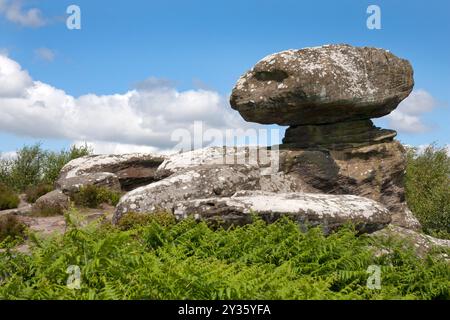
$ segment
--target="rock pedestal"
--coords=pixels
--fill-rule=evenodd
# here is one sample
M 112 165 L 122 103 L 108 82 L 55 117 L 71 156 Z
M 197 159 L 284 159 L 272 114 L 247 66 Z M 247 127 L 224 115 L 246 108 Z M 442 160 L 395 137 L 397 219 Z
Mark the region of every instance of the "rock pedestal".
M 396 134 L 395 130 L 381 129 L 374 126 L 371 120 L 360 120 L 356 121 L 350 121 L 331 124 L 291 126 L 287 129 L 283 140 L 284 148 L 315 148 L 338 149 L 344 149 L 355 148 L 380 143 L 392 141 Z

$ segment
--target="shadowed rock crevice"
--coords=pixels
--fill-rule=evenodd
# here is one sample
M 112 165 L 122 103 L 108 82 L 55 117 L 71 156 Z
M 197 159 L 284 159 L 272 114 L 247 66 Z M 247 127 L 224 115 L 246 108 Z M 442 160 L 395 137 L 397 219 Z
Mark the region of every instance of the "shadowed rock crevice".
M 270 81 L 272 80 L 277 82 L 281 82 L 288 77 L 288 75 L 285 71 L 279 70 L 274 70 L 270 71 L 266 71 L 256 72 L 255 74 L 255 78 L 261 81 Z

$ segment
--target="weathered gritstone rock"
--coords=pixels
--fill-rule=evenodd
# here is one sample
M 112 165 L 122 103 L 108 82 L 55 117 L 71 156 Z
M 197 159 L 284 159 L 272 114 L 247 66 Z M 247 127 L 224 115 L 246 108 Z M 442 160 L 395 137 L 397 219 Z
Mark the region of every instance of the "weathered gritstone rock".
M 203 165 L 178 172 L 171 176 L 162 180 L 134 190 L 123 196 L 117 206 L 113 221 L 116 224 L 124 214 L 130 212 L 150 214 L 156 211 L 172 211 L 174 207 L 178 202 L 192 199 L 210 197 L 231 197 L 236 191 L 243 190 L 261 190 L 277 192 L 295 191 L 301 188 L 294 179 L 287 177 L 282 173 L 269 177 L 261 176 L 261 172 L 245 166 L 235 165 L 236 166 L 220 165 Z
M 111 177 L 112 173 L 120 184 L 120 188 L 126 191 L 131 190 L 140 186 L 159 180 L 159 177 L 156 176 L 156 169 L 166 158 L 161 155 L 139 154 L 124 154 L 122 155 L 96 155 L 79 158 L 71 161 L 61 170 L 60 176 L 57 182 L 57 187 L 64 189 L 71 189 L 71 185 L 81 185 L 86 181 L 91 184 L 94 180 L 101 179 L 102 174 L 106 179 Z M 117 187 L 115 180 L 111 185 L 112 189 Z M 104 183 L 99 182 L 98 185 L 104 185 Z M 105 186 L 110 187 L 107 183 Z
M 321 224 L 329 231 L 349 222 L 354 223 L 360 232 L 371 232 L 381 229 L 391 221 L 390 211 L 375 201 L 356 196 L 346 195 L 334 195 L 299 193 L 276 193 L 257 191 L 242 191 L 228 198 L 213 198 L 192 200 L 179 203 L 175 208 L 174 213 L 179 218 L 185 218 L 191 216 L 198 219 L 227 226 L 232 225 L 244 225 L 252 222 L 252 214 L 256 214 L 268 222 L 272 222 L 284 216 L 288 216 L 301 223 L 312 226 Z
M 297 180 L 299 185 L 308 186 L 303 189 L 315 193 L 340 194 L 350 194 L 365 197 L 381 203 L 389 209 L 393 217 L 393 222 L 400 226 L 419 230 L 420 225 L 410 212 L 406 204 L 403 178 L 406 167 L 406 159 L 404 147 L 397 141 L 391 142 L 356 148 L 341 150 L 281 150 L 280 168 L 285 174 Z
M 62 212 L 65 210 L 69 209 L 70 201 L 69 197 L 60 190 L 54 190 L 39 198 L 38 198 L 33 206 L 33 212 L 39 212 L 51 210 L 51 212 Z
M 141 213 L 151 213 L 157 211 L 172 211 L 175 202 L 202 197 L 223 196 L 230 196 L 238 190 L 237 188 L 251 188 L 256 186 L 257 172 L 248 169 L 242 166 L 211 166 L 195 167 L 177 173 L 167 178 L 132 191 L 123 196 L 117 206 L 115 214 L 112 222 L 117 223 L 123 214 L 130 212 Z
M 393 225 L 388 226 L 388 227 L 373 233 L 372 236 L 385 239 L 390 238 L 394 238 L 403 240 L 412 244 L 415 249 L 418 256 L 424 257 L 428 253 L 434 249 L 441 250 L 450 250 L 450 240 L 440 239 L 431 236 L 409 229 Z M 443 258 L 450 262 L 450 255 L 446 253 L 443 253 Z M 390 252 L 386 251 L 385 254 Z M 379 253 L 380 255 L 383 253 Z
M 393 222 L 400 226 L 416 229 L 420 228 L 420 224 L 410 213 L 406 206 L 403 184 L 403 176 L 406 164 L 405 151 L 401 144 L 397 141 L 343 150 L 290 150 L 268 151 L 263 147 L 260 153 L 268 152 L 268 157 L 256 164 L 238 165 L 238 177 L 247 176 L 243 178 L 230 179 L 237 171 L 232 165 L 223 164 L 223 157 L 227 155 L 234 159 L 248 159 L 248 152 L 258 154 L 256 148 L 238 148 L 234 151 L 226 150 L 222 148 L 208 148 L 171 156 L 157 169 L 163 171 L 165 175 L 173 173 L 170 177 L 125 195 L 118 207 L 116 221 L 121 217 L 122 210 L 148 213 L 154 210 L 153 206 L 166 200 L 167 204 L 164 208 L 170 210 L 176 201 L 183 200 L 185 196 L 191 199 L 219 196 L 213 192 L 213 185 L 219 181 L 216 176 L 225 176 L 228 183 L 229 194 L 236 190 L 260 190 L 278 192 L 298 192 L 358 195 L 377 201 L 384 205 L 391 211 Z M 208 174 L 180 184 L 179 179 L 184 176 L 186 171 L 193 175 L 200 170 Z M 218 173 L 210 172 L 211 168 L 220 168 L 229 166 L 230 169 L 221 169 Z M 140 200 L 131 197 L 138 194 Z M 247 185 L 242 181 L 253 181 Z M 176 185 L 182 185 L 186 189 L 181 189 Z M 206 193 L 204 185 L 209 186 Z M 273 162 L 279 167 L 272 167 Z
M 372 120 L 361 120 L 359 121 L 351 121 L 325 125 L 316 125 L 292 126 L 287 129 L 283 141 L 282 148 L 325 148 L 333 150 L 355 148 L 378 143 L 388 142 L 393 140 L 397 133 L 393 130 L 383 129 L 374 126 Z
M 408 207 L 406 202 L 405 202 L 395 209 L 394 210 L 392 216 L 392 225 L 411 230 L 416 231 L 421 231 L 422 227 L 420 223 L 417 218 L 416 218 Z
M 409 62 L 397 57 L 386 50 L 366 47 L 354 47 L 347 45 L 329 45 L 320 47 L 285 51 L 265 57 L 239 79 L 230 98 L 231 106 L 241 114 L 245 120 L 265 124 L 294 125 L 304 125 L 327 124 L 355 120 L 363 120 L 387 115 L 397 107 L 399 103 L 409 95 L 414 85 L 413 70 Z

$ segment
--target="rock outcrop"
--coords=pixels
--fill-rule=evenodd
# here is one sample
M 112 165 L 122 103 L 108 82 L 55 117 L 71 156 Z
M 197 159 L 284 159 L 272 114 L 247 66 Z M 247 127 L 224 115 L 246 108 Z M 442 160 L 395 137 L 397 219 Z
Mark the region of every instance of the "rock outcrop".
M 320 194 L 351 195 L 361 196 L 381 203 L 390 210 L 393 221 L 398 225 L 416 230 L 420 226 L 407 207 L 403 185 L 403 177 L 406 164 L 405 150 L 399 142 L 392 142 L 342 150 L 283 149 L 279 150 L 253 147 L 223 148 L 212 147 L 169 156 L 158 168 L 156 172 L 169 177 L 157 182 L 135 190 L 125 195 L 120 202 L 116 211 L 115 221 L 125 212 L 136 212 L 147 213 L 152 211 L 157 207 L 172 211 L 179 200 L 212 197 L 227 197 L 240 190 L 261 190 L 285 193 L 292 192 L 303 192 Z M 216 185 L 228 191 L 224 193 L 213 192 Z M 223 188 L 223 180 L 227 181 L 227 186 Z M 189 177 L 189 181 L 180 179 Z M 164 206 L 160 205 L 164 199 Z
M 393 216 L 393 221 L 404 227 L 417 229 L 419 225 L 416 219 L 411 216 L 406 204 L 404 185 L 404 174 L 406 167 L 405 149 L 398 141 L 342 150 L 280 150 L 280 162 L 281 170 L 287 175 L 300 180 L 302 185 L 309 185 L 309 192 L 313 192 L 333 194 L 349 194 L 361 196 L 380 202 L 390 210 Z
M 132 212 L 146 214 L 163 210 L 182 216 L 193 214 L 205 219 L 233 221 L 240 224 L 248 221 L 250 211 L 258 211 L 264 219 L 270 221 L 284 214 L 290 215 L 299 221 L 307 221 L 313 224 L 327 224 L 332 228 L 353 220 L 363 232 L 371 232 L 391 223 L 410 229 L 421 228 L 407 207 L 403 182 L 406 160 L 404 147 L 394 139 L 397 132 L 375 127 L 371 119 L 388 114 L 409 95 L 414 85 L 412 68 L 408 61 L 399 58 L 385 50 L 373 48 L 359 48 L 346 45 L 332 45 L 320 47 L 286 51 L 267 56 L 239 79 L 231 95 L 231 104 L 246 120 L 266 124 L 289 125 L 281 145 L 267 148 L 251 147 L 214 147 L 166 156 L 132 154 L 117 156 L 111 155 L 85 157 L 71 162 L 63 168 L 57 184 L 58 189 L 68 194 L 84 185 L 92 184 L 126 192 L 118 203 L 112 221 L 117 223 L 125 213 Z
M 166 211 L 173 212 L 175 206 L 182 201 L 201 198 L 216 197 L 230 197 L 238 191 L 243 190 L 262 190 L 276 192 L 286 192 L 299 190 L 295 180 L 284 176 L 281 172 L 279 176 L 274 178 L 274 184 L 270 179 L 266 179 L 262 176 L 260 171 L 244 165 L 233 165 L 206 164 L 189 167 L 170 176 L 162 180 L 134 190 L 122 197 L 117 207 L 113 222 L 117 222 L 123 214 L 131 212 L 138 213 L 149 213 L 157 211 Z M 213 163 L 215 159 L 211 159 Z

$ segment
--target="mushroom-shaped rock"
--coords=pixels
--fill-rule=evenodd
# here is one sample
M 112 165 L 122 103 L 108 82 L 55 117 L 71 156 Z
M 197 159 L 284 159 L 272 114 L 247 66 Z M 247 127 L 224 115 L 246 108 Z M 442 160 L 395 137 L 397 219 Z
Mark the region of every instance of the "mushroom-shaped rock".
M 397 57 L 386 50 L 368 47 L 355 47 L 347 45 L 326 45 L 326 46 L 296 50 L 289 50 L 269 55 L 260 61 L 239 79 L 232 92 L 230 101 L 233 109 L 238 110 L 245 120 L 264 124 L 297 125 L 325 124 L 353 120 L 361 120 L 380 117 L 388 114 L 396 108 L 400 102 L 410 94 L 414 84 L 412 67 L 408 61 Z

